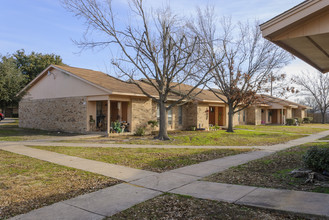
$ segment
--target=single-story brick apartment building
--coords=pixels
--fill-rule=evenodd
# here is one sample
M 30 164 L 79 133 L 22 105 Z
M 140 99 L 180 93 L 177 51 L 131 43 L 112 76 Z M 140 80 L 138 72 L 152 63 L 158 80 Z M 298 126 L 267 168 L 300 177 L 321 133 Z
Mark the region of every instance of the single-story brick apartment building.
M 127 126 L 127 130 L 133 132 L 140 127 L 147 127 L 147 121 L 156 120 L 159 115 L 156 103 L 142 93 L 138 87 L 98 71 L 66 66 L 50 65 L 22 90 L 23 97 L 19 104 L 19 127 L 83 133 L 89 132 L 110 130 L 111 124 L 118 121 Z M 185 105 L 175 106 L 168 114 L 168 130 L 185 130 L 192 127 L 208 129 L 212 125 L 227 126 L 228 122 L 227 114 L 228 110 L 227 105 L 217 98 L 211 91 L 204 90 Z M 284 123 L 284 118 L 295 117 L 304 117 L 306 107 L 298 104 L 268 96 L 262 95 L 259 103 L 240 112 L 234 116 L 234 125 L 245 124 L 254 124 L 269 123 L 280 124 Z M 154 90 L 150 85 L 141 82 L 145 90 L 152 94 L 156 94 Z M 167 101 L 176 101 L 179 97 L 172 93 Z M 189 85 L 182 85 L 183 88 Z

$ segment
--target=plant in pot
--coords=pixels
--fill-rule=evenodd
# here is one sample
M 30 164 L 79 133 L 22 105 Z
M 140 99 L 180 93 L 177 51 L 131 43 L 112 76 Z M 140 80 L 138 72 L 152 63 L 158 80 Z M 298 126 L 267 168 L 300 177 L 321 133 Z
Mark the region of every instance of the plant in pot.
M 115 122 L 113 122 L 113 129 L 115 132 L 116 133 L 121 133 L 122 132 L 121 123 L 117 121 Z
M 97 121 L 94 120 L 92 115 L 90 115 L 89 120 L 90 129 L 92 132 L 95 128 L 95 122 Z

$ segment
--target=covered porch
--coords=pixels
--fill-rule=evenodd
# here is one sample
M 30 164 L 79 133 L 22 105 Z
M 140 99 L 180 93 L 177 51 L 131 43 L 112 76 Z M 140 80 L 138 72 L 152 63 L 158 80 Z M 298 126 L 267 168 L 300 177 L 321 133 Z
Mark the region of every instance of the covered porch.
M 261 111 L 261 124 L 285 124 L 285 123 L 287 116 L 287 109 L 278 109 L 266 108 L 262 108 Z
M 209 126 L 226 126 L 226 108 L 227 107 L 219 105 L 221 106 L 209 106 Z
M 98 132 L 117 133 L 126 133 L 131 131 L 131 103 L 130 99 L 122 97 L 100 96 L 96 96 L 94 97 L 88 97 L 87 110 L 87 131 L 92 132 Z

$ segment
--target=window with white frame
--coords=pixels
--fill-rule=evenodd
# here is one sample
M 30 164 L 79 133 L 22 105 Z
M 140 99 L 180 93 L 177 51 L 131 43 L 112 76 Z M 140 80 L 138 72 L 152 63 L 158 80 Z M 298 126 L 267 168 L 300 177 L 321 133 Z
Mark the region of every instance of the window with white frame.
M 168 124 L 171 125 L 172 123 L 172 109 L 168 110 L 167 114 L 168 120 Z M 159 123 L 160 119 L 160 108 L 158 104 L 157 106 L 157 120 Z

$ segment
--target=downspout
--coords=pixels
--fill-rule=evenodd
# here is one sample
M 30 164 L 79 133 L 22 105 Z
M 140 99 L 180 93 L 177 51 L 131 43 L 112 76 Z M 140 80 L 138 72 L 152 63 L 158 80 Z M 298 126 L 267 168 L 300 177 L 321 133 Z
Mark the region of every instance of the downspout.
M 107 105 L 107 137 L 111 136 L 110 135 L 110 99 L 108 96 Z

